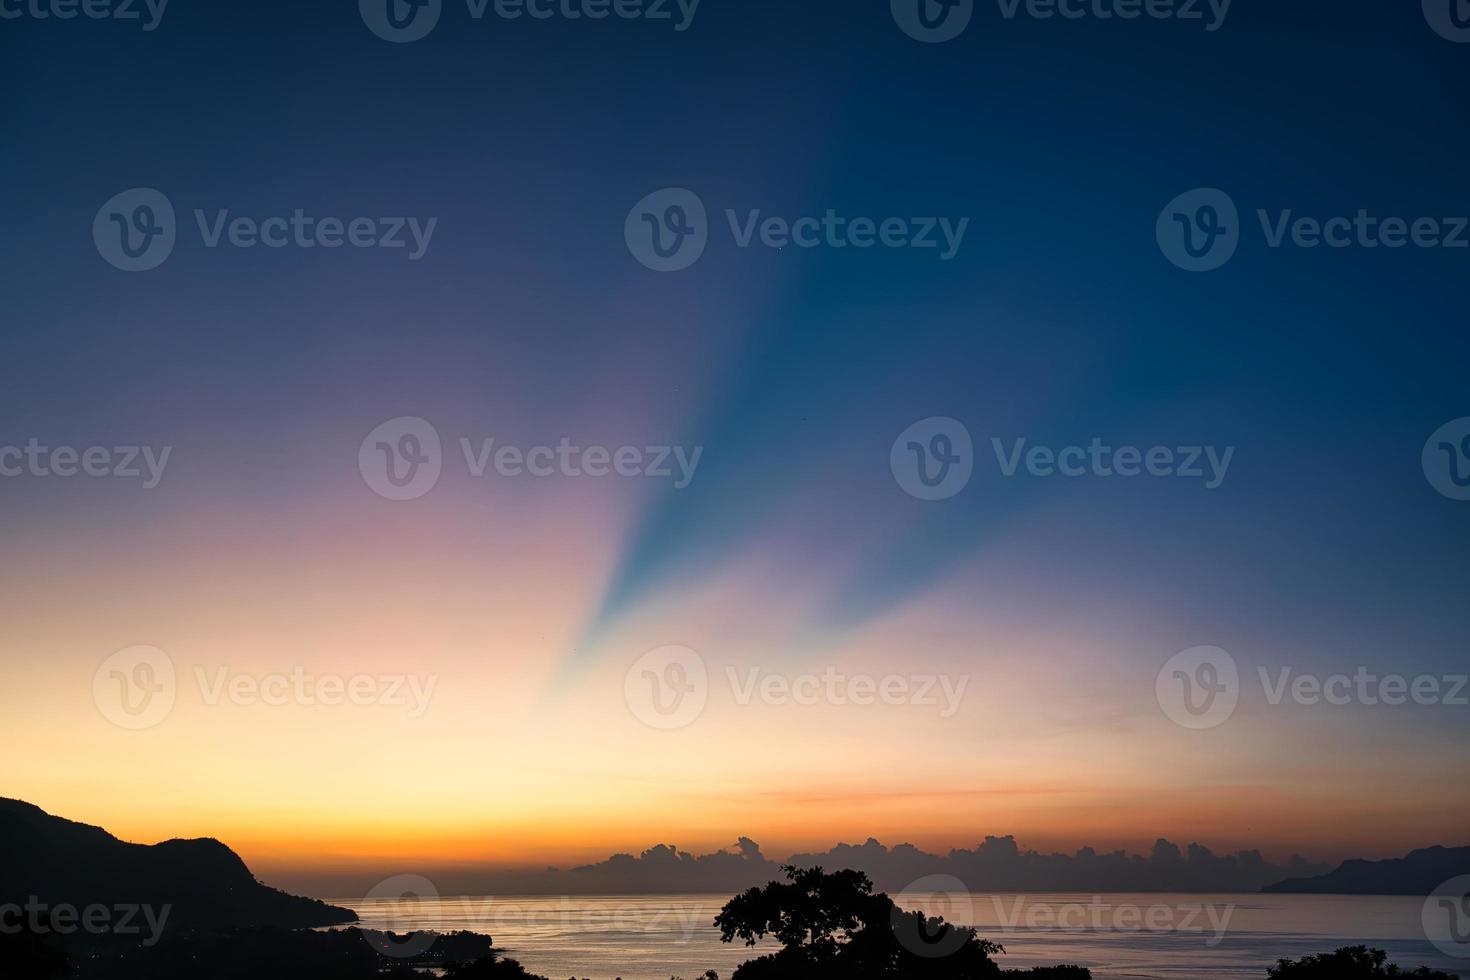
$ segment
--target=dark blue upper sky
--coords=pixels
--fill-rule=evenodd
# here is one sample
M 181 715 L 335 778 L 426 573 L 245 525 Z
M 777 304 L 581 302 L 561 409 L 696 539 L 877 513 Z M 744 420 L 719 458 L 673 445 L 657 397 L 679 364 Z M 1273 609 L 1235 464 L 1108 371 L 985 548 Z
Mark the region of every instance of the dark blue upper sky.
M 1075 550 L 1038 551 L 1065 574 L 1165 593 L 1215 616 L 1218 596 L 1262 619 L 1371 619 L 1378 605 L 1434 626 L 1433 658 L 1448 661 L 1465 625 L 1465 506 L 1432 492 L 1418 461 L 1427 434 L 1467 409 L 1466 249 L 1269 248 L 1255 212 L 1442 218 L 1470 212 L 1465 186 L 1467 47 L 1439 36 L 1415 2 L 1235 2 L 1220 30 L 1174 19 L 1006 18 L 996 0 L 978 3 L 967 32 L 946 44 L 921 44 L 898 30 L 887 2 L 703 0 L 689 30 L 643 20 L 473 19 L 463 1 L 447 0 L 436 30 L 417 43 L 389 44 L 368 31 L 354 3 L 172 2 L 156 31 L 114 20 L 0 20 L 6 148 L 0 159 L 6 304 L 0 413 L 14 439 L 105 440 L 131 431 L 195 449 L 193 472 L 270 497 L 274 462 L 324 458 L 319 431 L 363 432 L 386 416 L 483 417 L 492 386 L 538 421 L 625 397 L 654 407 L 655 435 L 709 446 L 703 480 L 642 507 L 588 637 L 673 580 L 698 574 L 792 499 L 823 488 L 805 523 L 804 551 L 865 537 L 810 625 L 816 631 L 858 622 L 918 593 L 1008 528 L 1044 513 Z M 894 494 L 887 448 L 906 424 L 936 414 L 964 421 L 984 459 L 991 440 L 1238 446 L 1230 481 L 1214 492 L 1182 492 L 1175 483 L 1067 485 L 979 473 L 970 492 L 937 509 Z M 192 209 L 267 217 L 299 207 L 323 215 L 437 215 L 432 251 L 415 263 L 399 254 L 205 249 Z M 923 250 L 737 248 L 724 209 L 767 214 L 970 218 L 963 249 L 949 262 Z M 177 252 L 155 272 L 124 275 L 99 258 L 89 231 L 101 202 L 133 186 L 162 189 L 181 216 Z M 664 186 L 693 189 L 710 210 L 711 245 L 691 270 L 656 275 L 633 261 L 621 234 L 632 203 Z M 1216 272 L 1184 273 L 1160 253 L 1154 221 L 1172 197 L 1200 186 L 1224 189 L 1242 215 L 1239 253 Z M 45 523 L 66 520 L 35 487 L 7 486 L 7 506 Z

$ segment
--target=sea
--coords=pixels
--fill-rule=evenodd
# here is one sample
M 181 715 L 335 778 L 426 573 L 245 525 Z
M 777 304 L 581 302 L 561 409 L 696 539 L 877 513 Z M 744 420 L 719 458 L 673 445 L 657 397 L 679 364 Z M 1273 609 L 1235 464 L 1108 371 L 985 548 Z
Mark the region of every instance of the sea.
M 1016 894 L 966 895 L 921 893 L 895 895 L 898 905 L 977 927 L 980 935 L 1004 946 L 1006 953 L 996 959 L 1006 969 L 1067 963 L 1089 967 L 1095 977 L 1145 980 L 1265 980 L 1267 968 L 1281 958 L 1296 958 L 1349 945 L 1367 945 L 1389 951 L 1390 961 L 1409 968 L 1428 966 L 1470 979 L 1470 959 L 1456 958 L 1425 939 L 1425 901 L 1408 897 L 1229 894 Z M 363 927 L 397 932 L 467 930 L 492 936 L 497 947 L 535 973 L 556 980 L 581 977 L 590 980 L 695 980 L 711 970 L 728 980 L 741 962 L 775 949 L 770 943 L 753 948 L 723 943 L 712 922 L 728 895 L 667 895 L 544 897 L 453 897 L 331 901 L 357 910 Z

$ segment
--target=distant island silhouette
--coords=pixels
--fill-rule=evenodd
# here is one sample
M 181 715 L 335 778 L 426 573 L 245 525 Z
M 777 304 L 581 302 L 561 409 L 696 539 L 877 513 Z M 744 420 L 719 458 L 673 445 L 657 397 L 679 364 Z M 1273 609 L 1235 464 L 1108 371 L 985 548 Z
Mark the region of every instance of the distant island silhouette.
M 1346 861 L 1329 873 L 1309 878 L 1289 879 L 1262 889 L 1270 893 L 1372 895 L 1400 895 L 1421 896 L 1428 895 L 1445 882 L 1460 876 L 1470 875 L 1470 847 L 1453 848 L 1436 846 L 1412 851 L 1405 857 L 1378 861 L 1356 860 Z

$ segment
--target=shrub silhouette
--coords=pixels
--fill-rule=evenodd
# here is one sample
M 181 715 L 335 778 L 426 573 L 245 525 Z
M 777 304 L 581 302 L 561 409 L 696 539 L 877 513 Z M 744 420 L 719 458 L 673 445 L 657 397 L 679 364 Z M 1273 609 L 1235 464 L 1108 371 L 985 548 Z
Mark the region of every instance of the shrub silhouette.
M 451 964 L 446 967 L 443 974 L 446 980 L 544 980 L 529 973 L 515 959 L 503 959 L 497 954 L 492 954 L 469 963 Z
M 1376 980 L 1380 978 L 1404 978 L 1408 980 L 1456 980 L 1455 976 L 1421 967 L 1413 972 L 1402 971 L 1397 965 L 1386 965 L 1387 955 L 1384 951 L 1363 946 L 1341 948 L 1331 953 L 1311 956 L 1295 961 L 1283 959 L 1274 967 L 1268 969 L 1268 980 Z

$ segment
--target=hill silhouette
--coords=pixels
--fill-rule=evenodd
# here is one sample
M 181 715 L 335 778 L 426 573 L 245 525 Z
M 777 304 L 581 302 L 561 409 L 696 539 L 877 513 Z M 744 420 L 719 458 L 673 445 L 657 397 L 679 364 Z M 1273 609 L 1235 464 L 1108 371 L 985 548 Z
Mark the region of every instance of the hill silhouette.
M 239 856 L 224 844 L 214 839 L 170 840 L 150 846 L 123 842 L 100 828 L 59 818 L 23 801 L 0 798 L 0 904 L 24 904 L 33 898 L 48 906 L 70 905 L 75 907 L 133 905 L 168 910 L 167 927 L 225 926 L 238 927 L 318 927 L 356 922 L 355 912 L 315 900 L 293 896 L 259 883 Z
M 1447 848 L 1441 845 L 1412 851 L 1406 857 L 1379 861 L 1348 860 L 1329 873 L 1313 877 L 1288 879 L 1266 887 L 1262 891 L 1270 893 L 1389 895 L 1421 896 L 1430 894 L 1448 880 L 1463 875 L 1470 875 L 1470 847 Z

